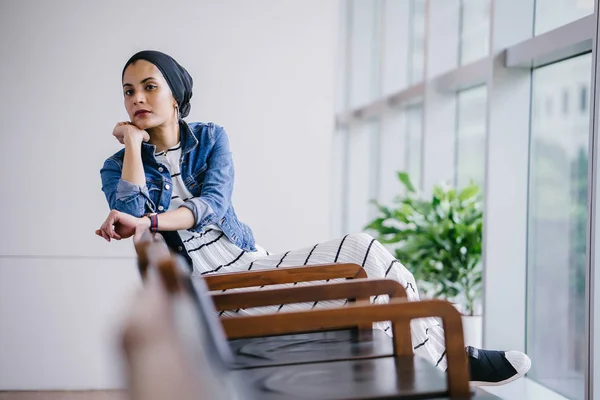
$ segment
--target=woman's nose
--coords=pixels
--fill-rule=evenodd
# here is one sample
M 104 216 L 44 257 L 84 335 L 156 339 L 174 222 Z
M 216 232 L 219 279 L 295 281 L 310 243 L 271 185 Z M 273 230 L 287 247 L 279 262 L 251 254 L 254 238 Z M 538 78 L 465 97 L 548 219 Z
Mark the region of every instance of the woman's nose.
M 145 102 L 145 97 L 142 92 L 139 91 L 134 94 L 134 104 L 136 104 Z

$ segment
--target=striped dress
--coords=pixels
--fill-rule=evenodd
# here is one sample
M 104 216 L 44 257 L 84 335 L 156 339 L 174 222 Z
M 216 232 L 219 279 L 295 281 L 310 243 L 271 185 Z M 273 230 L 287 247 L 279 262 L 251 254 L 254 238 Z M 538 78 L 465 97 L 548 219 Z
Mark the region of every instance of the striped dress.
M 387 278 L 396 280 L 406 288 L 409 301 L 419 301 L 419 295 L 413 275 L 379 242 L 367 234 L 363 233 L 349 234 L 341 238 L 315 244 L 308 247 L 276 254 L 272 254 L 257 245 L 257 252 L 247 252 L 234 245 L 216 225 L 211 225 L 199 233 L 186 230 L 178 232 L 193 262 L 192 277 L 215 273 L 250 271 L 302 265 L 314 265 L 337 262 L 344 263 L 356 263 L 363 267 L 370 278 Z M 446 369 L 444 332 L 437 318 L 424 318 L 411 321 L 412 340 L 415 353 L 431 361 L 441 369 Z M 179 144 L 164 152 L 156 153 L 157 161 L 169 170 L 172 178 L 173 191 L 169 210 L 177 209 L 184 201 L 192 196 L 182 181 L 179 168 L 179 162 L 181 155 L 181 148 Z M 306 309 L 320 308 L 343 305 L 344 301 L 338 300 L 264 307 L 238 310 L 234 313 L 249 315 Z M 375 326 L 391 335 L 390 322 L 380 322 Z M 384 303 L 388 301 L 388 296 L 375 296 L 372 300 L 376 303 Z M 293 285 L 310 285 L 310 282 L 301 282 Z

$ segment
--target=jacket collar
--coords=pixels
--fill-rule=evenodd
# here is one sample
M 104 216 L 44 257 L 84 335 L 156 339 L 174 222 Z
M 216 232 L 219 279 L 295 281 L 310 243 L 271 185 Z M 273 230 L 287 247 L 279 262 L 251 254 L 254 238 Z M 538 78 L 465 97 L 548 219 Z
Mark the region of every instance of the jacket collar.
M 192 131 L 191 128 L 186 121 L 180 119 L 179 123 L 180 127 L 180 134 L 182 146 L 182 155 L 186 154 L 192 150 L 200 143 Z

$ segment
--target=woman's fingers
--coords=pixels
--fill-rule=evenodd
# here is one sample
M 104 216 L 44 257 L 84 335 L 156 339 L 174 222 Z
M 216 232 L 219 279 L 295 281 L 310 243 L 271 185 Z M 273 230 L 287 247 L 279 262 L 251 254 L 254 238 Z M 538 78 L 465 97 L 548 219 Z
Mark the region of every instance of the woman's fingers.
M 95 232 L 95 234 L 101 237 L 106 240 L 108 239 L 104 236 L 104 235 L 101 229 L 97 229 Z
M 123 130 L 117 130 L 113 131 L 113 136 L 122 144 L 124 144 L 124 135 L 122 131 Z
M 107 219 L 109 231 L 110 233 L 110 237 L 117 240 L 121 240 L 121 236 L 117 233 L 115 229 L 115 225 L 119 223 L 120 219 L 120 218 L 123 214 L 115 210 L 114 210 L 109 214 L 109 218 Z
M 107 234 L 108 234 L 110 238 L 116 239 L 120 239 L 120 237 L 115 231 L 114 226 L 117 222 L 117 216 L 112 213 L 111 214 L 107 220 Z
M 114 223 L 114 214 L 111 210 L 111 212 L 105 221 L 100 229 L 101 229 L 103 235 L 109 242 L 112 237 L 112 227 Z
M 110 228 L 107 222 L 109 221 L 105 221 L 101 229 L 104 237 L 110 242 L 111 237 L 110 232 Z
M 110 242 L 110 239 L 104 230 L 104 229 L 102 226 L 101 229 L 98 230 L 97 233 L 98 234 L 103 237 L 103 238 L 109 242 Z

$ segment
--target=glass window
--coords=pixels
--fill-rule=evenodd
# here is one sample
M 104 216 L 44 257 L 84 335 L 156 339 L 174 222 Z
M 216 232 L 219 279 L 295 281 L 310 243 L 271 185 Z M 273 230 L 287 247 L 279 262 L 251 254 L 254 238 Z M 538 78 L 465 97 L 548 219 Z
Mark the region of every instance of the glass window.
M 421 189 L 422 166 L 423 127 L 422 122 L 423 112 L 422 105 L 414 105 L 406 108 L 406 125 L 407 129 L 406 160 L 406 170 L 410 177 L 413 184 Z
M 568 114 L 569 108 L 569 94 L 568 89 L 564 89 L 562 95 L 562 111 L 564 115 Z
M 547 98 L 546 99 L 546 111 L 547 117 L 550 117 L 552 115 L 553 107 L 552 99 L 553 98 L 549 97 Z
M 347 151 L 348 131 L 343 129 L 338 129 L 333 133 L 332 148 L 332 162 L 331 177 L 332 181 L 331 216 L 331 225 L 333 236 L 338 237 L 343 236 L 346 232 L 346 227 L 344 221 L 346 202 L 347 197 L 346 193 L 347 185 L 346 177 L 347 165 Z
M 424 76 L 426 23 L 426 0 L 410 0 L 410 17 L 409 21 L 410 25 L 409 65 L 409 83 L 414 84 L 422 81 Z
M 350 15 L 350 23 L 351 29 L 350 40 L 351 68 L 350 75 L 351 79 L 350 88 L 350 107 L 356 107 L 361 106 L 373 100 L 377 94 L 376 73 L 378 63 L 376 25 L 377 7 L 380 2 L 370 1 L 361 1 L 355 0 L 349 2 L 347 6 L 351 8 Z
M 457 99 L 457 129 L 456 152 L 456 183 L 458 187 L 464 187 L 472 182 L 478 185 L 483 189 L 485 173 L 485 148 L 486 114 L 487 90 L 486 85 L 475 88 L 458 92 Z
M 349 36 L 349 28 L 348 24 L 349 20 L 349 8 L 346 1 L 340 3 L 339 12 L 338 34 L 336 60 L 335 67 L 335 111 L 338 112 L 345 110 L 348 104 L 348 88 L 347 81 L 348 61 L 347 63 L 348 50 L 346 45 L 347 39 Z
M 347 232 L 360 232 L 374 215 L 375 208 L 369 201 L 375 198 L 376 176 L 377 165 L 374 151 L 377 144 L 377 138 L 378 124 L 374 121 L 370 121 L 353 126 L 350 130 L 348 138 L 348 152 L 346 164 L 347 198 L 347 206 L 345 219 Z
M 463 65 L 475 61 L 488 55 L 489 51 L 490 25 L 490 0 L 461 0 L 460 47 L 460 64 Z
M 586 101 L 586 110 L 582 113 L 556 113 L 550 116 L 540 112 L 534 102 L 532 110 L 528 224 L 527 307 L 527 353 L 534 361 L 529 377 L 571 399 L 584 399 L 585 343 L 585 298 L 587 185 L 589 112 Z M 552 97 L 559 98 L 566 88 L 576 91 L 583 87 L 589 90 L 591 71 L 591 55 L 585 55 L 534 70 L 532 88 L 534 96 L 540 99 Z
M 552 30 L 593 13 L 594 9 L 594 0 L 535 0 L 535 35 L 539 35 L 548 31 Z
M 378 200 L 383 204 L 391 204 L 393 199 L 398 195 L 401 187 L 396 173 L 405 169 L 406 139 L 406 125 L 403 113 L 398 110 L 386 116 L 382 120 L 378 156 L 380 165 L 379 176 Z
M 382 14 L 384 31 L 382 57 L 383 55 L 382 82 L 382 88 L 385 95 L 396 92 L 408 86 L 408 63 L 407 63 L 409 48 L 410 6 L 411 2 L 403 1 L 387 0 L 382 5 L 383 9 Z
M 586 86 L 582 86 L 580 89 L 579 109 L 581 113 L 587 113 L 588 111 L 588 89 Z

